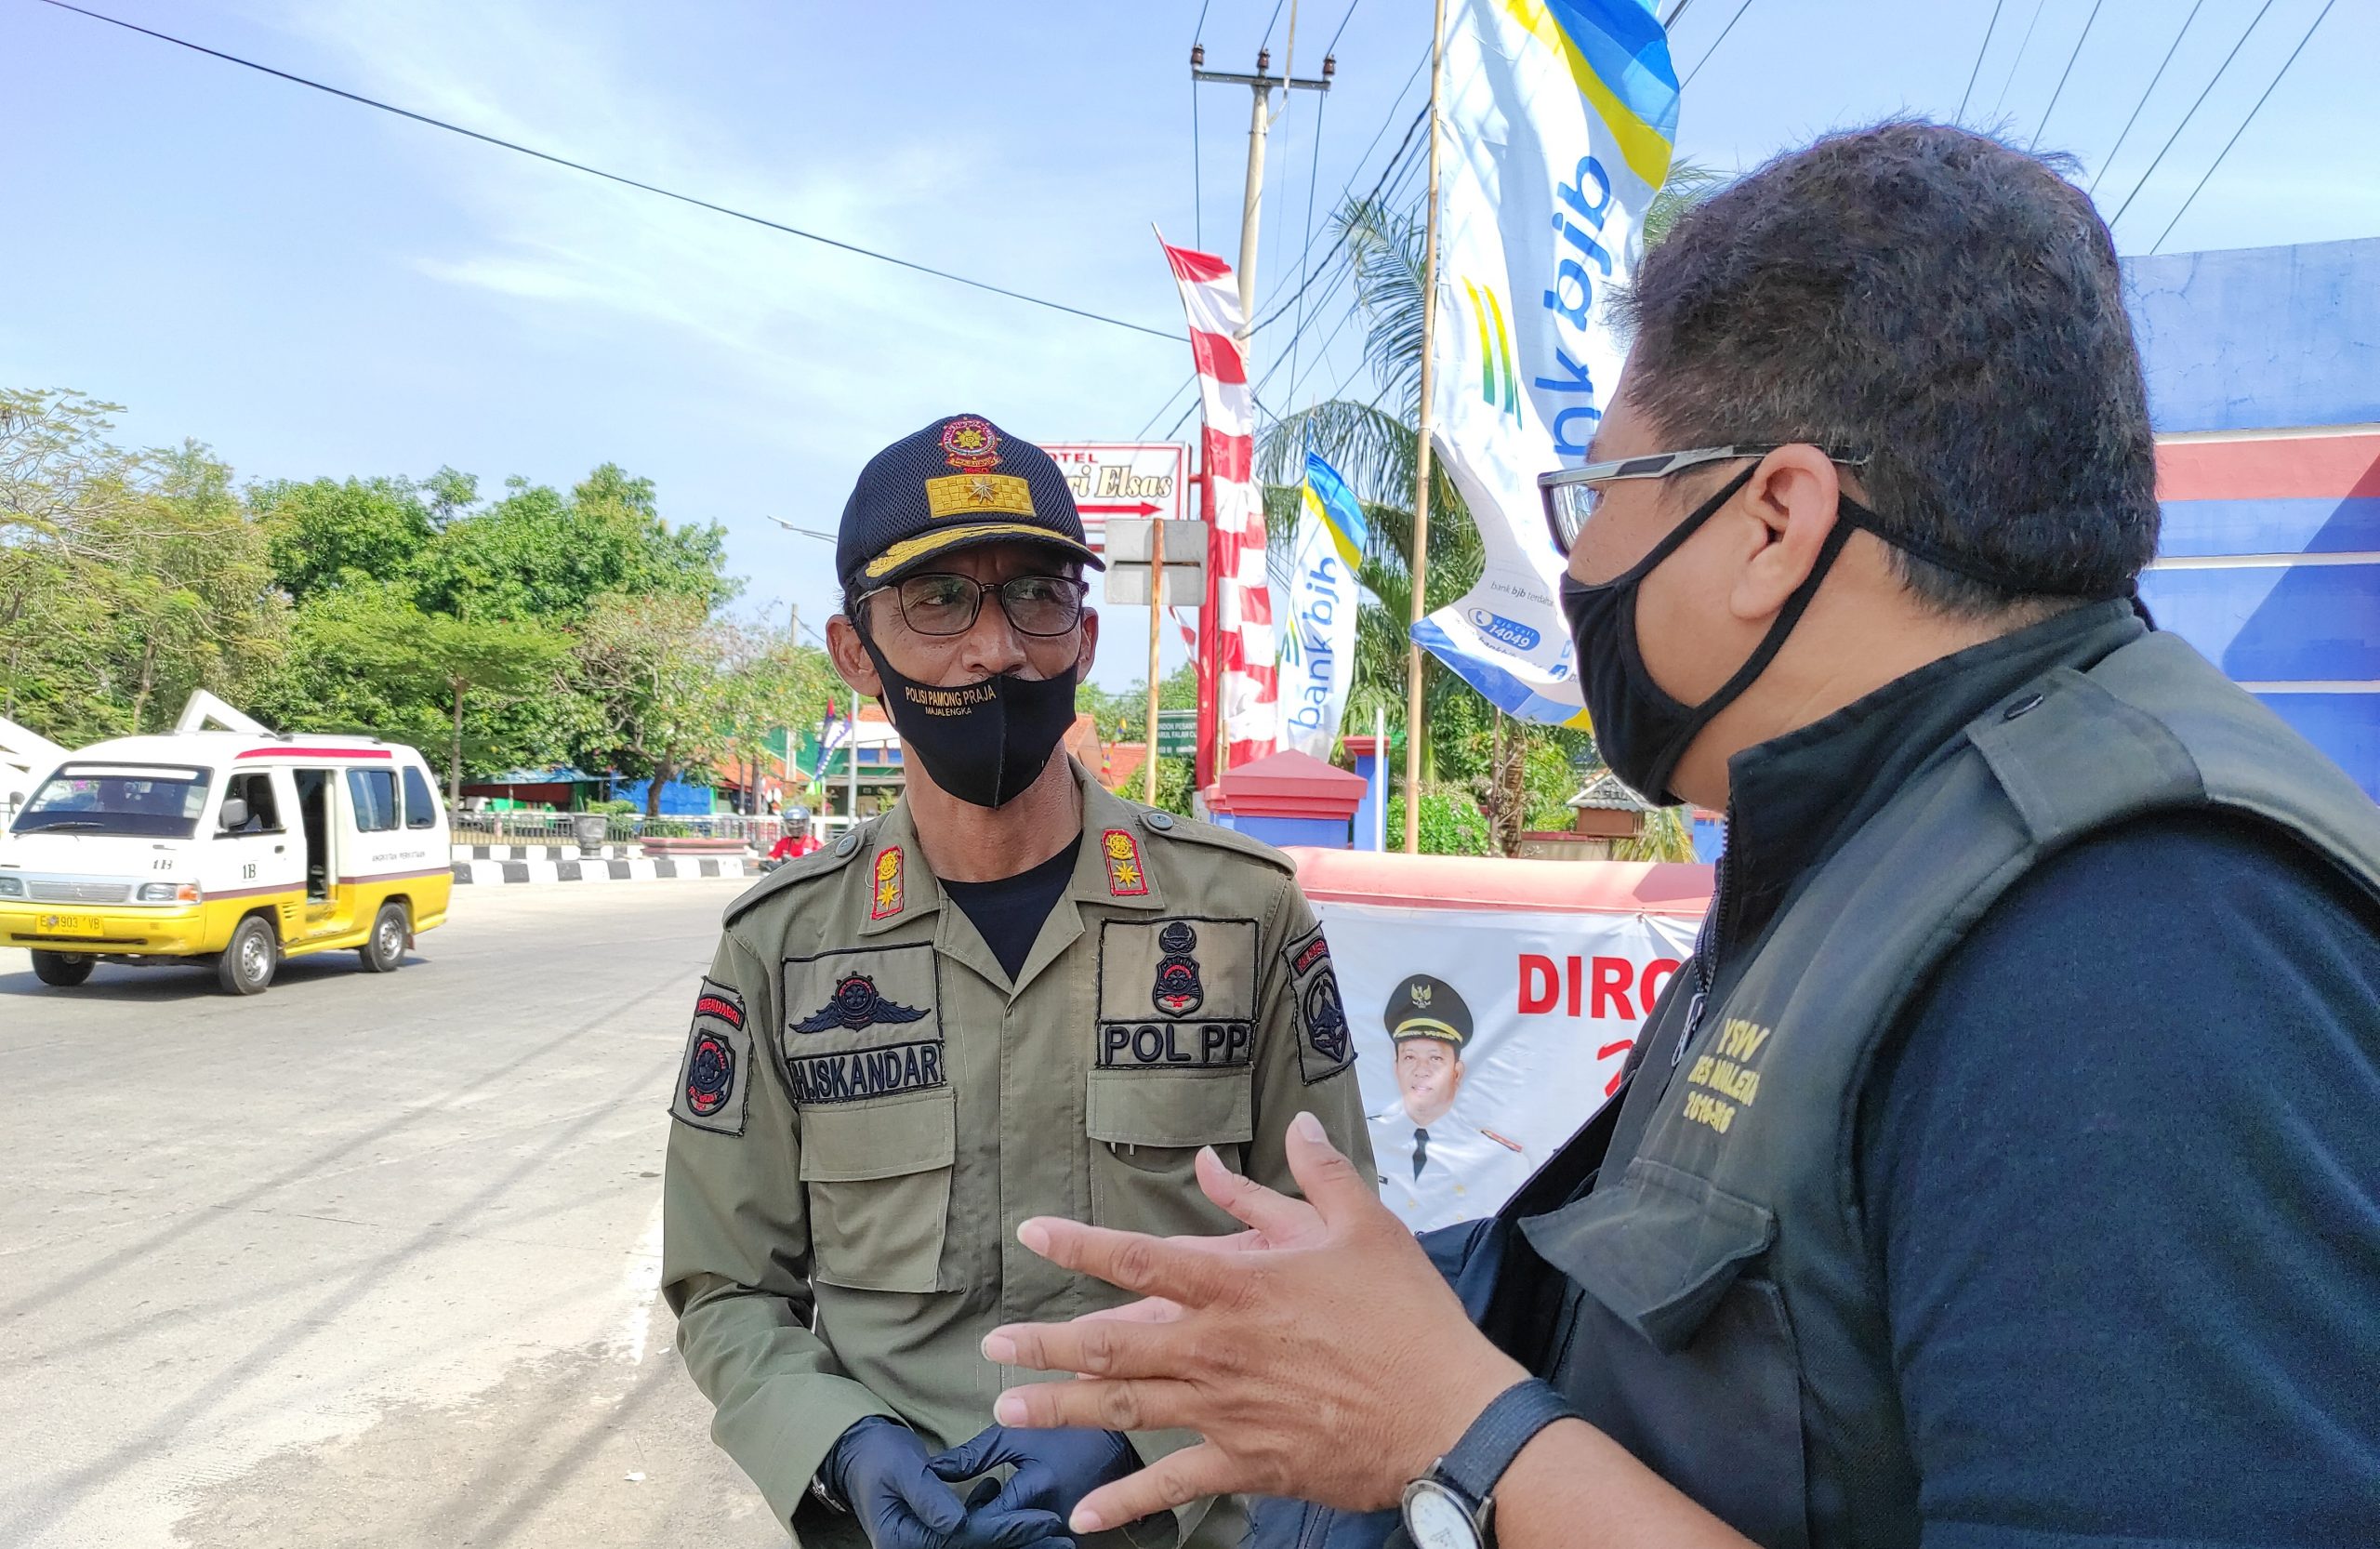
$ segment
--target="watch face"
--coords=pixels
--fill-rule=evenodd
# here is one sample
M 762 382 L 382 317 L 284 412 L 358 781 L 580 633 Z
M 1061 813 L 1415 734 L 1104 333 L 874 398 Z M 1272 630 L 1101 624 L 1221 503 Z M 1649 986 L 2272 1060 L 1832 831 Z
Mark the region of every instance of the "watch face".
M 1460 1500 L 1434 1480 L 1422 1479 L 1408 1487 L 1402 1510 L 1408 1532 L 1417 1549 L 1480 1549 L 1481 1537 L 1471 1515 Z

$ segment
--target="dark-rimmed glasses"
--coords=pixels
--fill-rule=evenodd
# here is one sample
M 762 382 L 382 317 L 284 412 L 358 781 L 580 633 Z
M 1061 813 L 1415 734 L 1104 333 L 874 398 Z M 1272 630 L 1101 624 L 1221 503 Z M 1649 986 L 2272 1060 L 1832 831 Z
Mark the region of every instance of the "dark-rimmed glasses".
M 1019 634 L 1038 638 L 1064 636 L 1080 623 L 1088 585 L 1079 579 L 1058 575 L 1025 574 L 998 582 L 982 582 L 967 576 L 931 572 L 908 576 L 894 583 L 865 592 L 855 602 L 862 609 L 876 594 L 893 592 L 906 623 L 914 633 L 939 638 L 965 635 L 976 624 L 984 596 L 996 595 L 1010 624 Z
M 1655 454 L 1589 463 L 1579 468 L 1543 472 L 1537 478 L 1549 532 L 1558 552 L 1567 558 L 1581 532 L 1601 503 L 1603 484 L 1626 480 L 1659 480 L 1715 462 L 1765 457 L 1785 444 L 1741 444 Z M 1856 468 L 1868 461 L 1867 454 L 1820 446 L 1830 461 Z

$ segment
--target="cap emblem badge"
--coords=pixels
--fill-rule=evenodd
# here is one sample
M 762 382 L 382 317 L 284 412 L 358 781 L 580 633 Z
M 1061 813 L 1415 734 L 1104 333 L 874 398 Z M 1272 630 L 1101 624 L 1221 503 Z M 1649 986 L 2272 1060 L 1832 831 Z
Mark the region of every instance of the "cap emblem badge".
M 976 417 L 962 417 L 950 420 L 943 429 L 939 441 L 948 466 L 967 472 L 978 472 L 999 467 L 1001 459 L 998 452 L 998 435 L 990 424 Z

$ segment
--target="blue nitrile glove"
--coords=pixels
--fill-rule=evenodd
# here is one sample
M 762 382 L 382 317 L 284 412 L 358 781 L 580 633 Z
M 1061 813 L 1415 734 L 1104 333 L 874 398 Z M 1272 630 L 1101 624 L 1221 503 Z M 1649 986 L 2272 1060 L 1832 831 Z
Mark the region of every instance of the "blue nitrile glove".
M 932 1470 L 922 1440 L 906 1426 L 881 1415 L 865 1417 L 841 1434 L 818 1470 L 829 1492 L 845 1504 L 877 1549 L 1031 1549 L 1053 1542 L 1064 1543 L 1063 1521 L 1045 1512 L 1019 1511 L 995 1517 L 969 1511 Z
M 1015 1512 L 1047 1512 L 1062 1522 L 1087 1494 L 1136 1470 L 1137 1455 L 1123 1434 L 1095 1429 L 1012 1429 L 995 1423 L 967 1442 L 933 1457 L 927 1465 L 938 1477 L 955 1482 L 982 1476 L 1004 1464 L 1015 1469 L 1007 1483 L 989 1492 L 981 1485 L 968 1499 L 971 1520 L 981 1513 L 996 1516 Z

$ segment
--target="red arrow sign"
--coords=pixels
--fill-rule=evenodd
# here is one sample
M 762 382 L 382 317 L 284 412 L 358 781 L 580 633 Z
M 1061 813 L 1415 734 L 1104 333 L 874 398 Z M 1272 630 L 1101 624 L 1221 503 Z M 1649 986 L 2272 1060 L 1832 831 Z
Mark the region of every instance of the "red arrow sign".
M 1153 515 L 1164 508 L 1154 503 L 1144 501 L 1137 504 L 1078 504 L 1078 511 L 1085 513 L 1108 513 L 1144 517 Z

